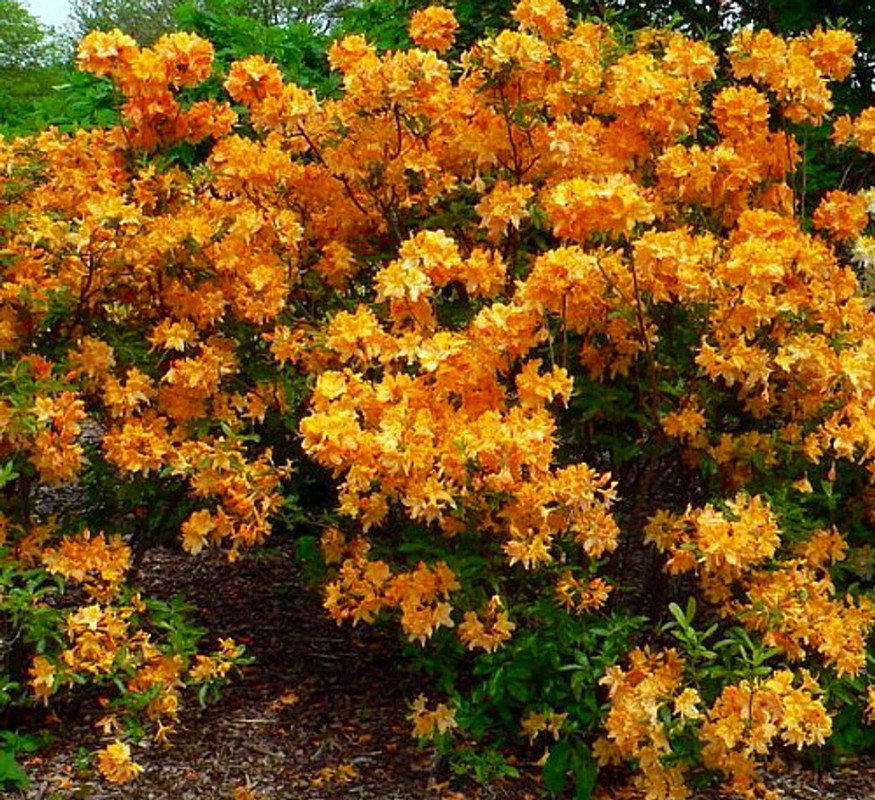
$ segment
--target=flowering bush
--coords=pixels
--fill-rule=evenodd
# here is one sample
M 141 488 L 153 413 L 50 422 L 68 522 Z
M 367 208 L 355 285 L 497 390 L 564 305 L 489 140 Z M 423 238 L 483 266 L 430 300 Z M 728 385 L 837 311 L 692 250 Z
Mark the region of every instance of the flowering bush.
M 32 657 L 30 686 L 39 699 L 52 695 L 70 669 L 94 679 L 125 666 L 129 692 L 141 692 L 164 663 L 138 625 L 138 600 L 121 587 L 130 553 L 171 530 L 190 553 L 221 546 L 233 558 L 264 539 L 274 518 L 307 491 L 299 468 L 305 455 L 333 477 L 338 495 L 318 543 L 302 538 L 302 551 L 321 553 L 326 609 L 339 622 L 397 618 L 414 660 L 434 672 L 445 697 L 412 701 L 412 729 L 481 773 L 514 771 L 499 760 L 479 761 L 475 745 L 542 744 L 545 786 L 558 791 L 573 772 L 579 797 L 590 795 L 599 766 L 627 764 L 647 798 L 685 797 L 691 785 L 717 777 L 748 797 L 760 792 L 758 766 L 775 747 L 861 747 L 874 712 L 866 645 L 873 626 L 871 529 L 875 518 L 875 320 L 856 273 L 869 269 L 871 189 L 829 191 L 808 221 L 793 191 L 803 171 L 796 135 L 806 126 L 828 124 L 831 81 L 844 79 L 852 66 L 854 39 L 842 31 L 818 30 L 791 40 L 744 29 L 733 38 L 726 76 L 710 46 L 672 31 L 644 30 L 632 36 L 589 21 L 572 25 L 554 0 L 522 0 L 513 13 L 520 29 L 500 31 L 447 62 L 457 24 L 447 9 L 421 10 L 410 23 L 415 49 L 380 54 L 359 34 L 334 42 L 328 58 L 342 76 L 343 96 L 321 102 L 258 55 L 231 65 L 223 83 L 233 104 L 200 98 L 196 87 L 211 74 L 211 45 L 188 34 L 171 34 L 145 49 L 117 31 L 91 34 L 80 44 L 80 67 L 113 80 L 125 98 L 119 126 L 0 142 L 4 270 L 0 335 L 7 543 L 12 557 L 79 584 L 89 597 L 67 613 L 67 642 Z M 88 525 L 132 529 L 132 541 L 86 533 L 63 506 L 52 521 L 31 506 L 40 485 L 76 483 L 99 499 Z M 869 112 L 835 121 L 834 142 L 875 153 Z M 189 679 L 223 676 L 240 651 L 229 643 L 187 665 Z M 134 778 L 128 746 L 118 740 L 101 752 L 99 765 L 111 780 Z M 176 660 L 160 680 L 173 687 L 184 670 Z

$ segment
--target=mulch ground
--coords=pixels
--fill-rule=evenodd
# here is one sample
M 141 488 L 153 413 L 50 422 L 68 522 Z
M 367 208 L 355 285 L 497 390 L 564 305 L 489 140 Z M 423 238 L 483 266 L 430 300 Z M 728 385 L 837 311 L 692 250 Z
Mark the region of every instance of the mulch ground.
M 103 744 L 88 718 L 70 713 L 54 723 L 54 743 L 25 764 L 33 784 L 22 796 L 28 800 L 230 800 L 247 788 L 260 800 L 334 800 L 341 797 L 362 800 L 535 800 L 542 797 L 534 771 L 512 784 L 481 786 L 452 784 L 444 768 L 408 735 L 407 702 L 423 690 L 422 678 L 405 671 L 394 636 L 369 628 L 336 627 L 321 610 L 319 598 L 300 585 L 292 559 L 276 549 L 230 564 L 214 554 L 193 557 L 164 549 L 148 553 L 140 577 L 146 593 L 165 598 L 181 593 L 197 608 L 197 617 L 215 639 L 230 636 L 247 645 L 256 662 L 224 690 L 219 702 L 204 709 L 185 708 L 171 747 L 136 746 L 135 758 L 145 769 L 135 783 L 115 788 L 100 780 L 81 755 Z M 789 800 L 875 800 L 875 758 L 819 775 L 793 768 L 772 779 Z

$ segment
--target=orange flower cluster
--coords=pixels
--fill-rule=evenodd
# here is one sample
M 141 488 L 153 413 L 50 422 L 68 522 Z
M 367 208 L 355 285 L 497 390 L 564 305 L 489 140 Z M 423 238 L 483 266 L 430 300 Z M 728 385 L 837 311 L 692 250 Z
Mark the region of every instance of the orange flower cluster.
M 866 642 L 875 627 L 875 604 L 864 597 L 858 599 L 837 597 L 834 583 L 823 570 L 824 561 L 814 565 L 798 560 L 788 560 L 777 569 L 754 571 L 744 583 L 748 600 L 736 606 L 736 613 L 749 629 L 761 632 L 764 643 L 781 648 L 791 660 L 802 660 L 810 652 L 815 652 L 840 675 L 858 676 L 866 669 Z
M 546 40 L 553 40 L 559 38 L 567 31 L 567 17 L 565 9 L 558 0 L 523 0 L 514 7 L 512 14 L 524 30 L 531 30 Z
M 533 712 L 526 716 L 521 722 L 521 730 L 528 738 L 531 744 L 540 733 L 545 732 L 550 733 L 556 741 L 560 738 L 561 729 L 568 716 L 568 713 L 559 713 L 552 710 L 546 712 Z
M 509 226 L 519 230 L 522 220 L 528 216 L 527 205 L 534 195 L 533 189 L 527 184 L 512 185 L 504 181 L 498 181 L 491 190 L 476 207 L 476 211 L 481 217 L 481 224 L 489 233 L 491 239 L 497 240 L 499 236 L 507 231 Z
M 561 182 L 551 189 L 543 199 L 543 204 L 553 223 L 554 233 L 559 237 L 585 243 L 594 233 L 605 233 L 617 236 L 631 233 L 637 223 L 654 221 L 653 207 L 642 194 L 637 184 L 627 174 L 612 175 L 601 181 L 594 181 L 583 178 L 576 178 Z
M 216 654 L 210 656 L 199 654 L 195 656 L 194 662 L 188 671 L 188 677 L 197 683 L 213 680 L 217 678 L 225 678 L 234 666 L 235 660 L 240 658 L 243 654 L 243 647 L 237 644 L 231 639 L 221 639 L 219 643 L 220 647 Z
M 367 560 L 365 547 L 357 557 L 346 559 L 341 566 L 337 579 L 327 584 L 324 604 L 330 615 L 339 623 L 350 618 L 354 624 L 361 620 L 371 622 L 381 610 L 397 608 L 401 610 L 400 623 L 410 641 L 419 641 L 423 646 L 440 626 L 453 627 L 454 623 L 450 614 L 452 607 L 448 601 L 451 592 L 461 588 L 455 576 L 443 561 L 430 566 L 421 561 L 414 570 L 393 574 L 388 564 L 383 561 Z
M 117 740 L 97 753 L 99 771 L 109 782 L 118 784 L 130 782 L 144 769 L 132 759 L 129 746 L 123 742 Z
M 412 723 L 414 736 L 418 738 L 431 738 L 437 735 L 446 733 L 458 727 L 455 717 L 455 711 L 443 703 L 439 703 L 433 711 L 427 708 L 428 700 L 424 695 L 420 695 L 413 703 L 411 713 L 408 717 Z
M 81 585 L 85 592 L 93 599 L 104 602 L 116 595 L 130 565 L 131 548 L 119 537 L 115 535 L 108 540 L 102 532 L 93 537 L 87 528 L 78 536 L 69 536 L 62 539 L 57 546 L 44 549 L 41 554 L 42 562 L 49 573 L 56 574 Z
M 729 779 L 727 789 L 747 798 L 761 797 L 762 786 L 757 778 L 758 763 L 777 740 L 798 747 L 823 744 L 832 731 L 831 719 L 818 695 L 823 691 L 809 673 L 802 669 L 798 689 L 796 673 L 780 669 L 765 679 L 745 680 L 725 686 L 709 708 L 705 708 L 696 689 L 682 688 L 686 664 L 674 649 L 652 653 L 637 649 L 630 654 L 628 668 L 610 667 L 602 682 L 608 686 L 611 706 L 605 725 L 606 735 L 595 743 L 595 752 L 601 763 L 608 764 L 634 757 L 639 771 L 634 782 L 646 798 L 686 798 L 691 794 L 685 782 L 686 766 L 673 757 L 673 738 L 685 730 L 694 729 L 703 746 L 702 757 L 705 767 L 723 772 Z
M 81 397 L 75 391 L 62 391 L 54 396 L 36 395 L 30 409 L 15 409 L 0 400 L 0 416 L 5 417 L 6 427 L 5 436 L 7 448 L 29 451 L 29 460 L 37 470 L 41 482 L 48 484 L 61 484 L 71 481 L 82 468 L 84 451 L 79 440 L 82 430 L 81 424 L 87 417 Z M 49 367 L 41 363 L 33 363 L 34 371 Z M 21 367 L 28 369 L 26 361 Z
M 875 109 L 869 108 L 861 112 L 855 120 L 846 115 L 838 118 L 834 123 L 833 138 L 838 144 L 848 145 L 852 144 L 866 152 L 875 153 Z
M 516 626 L 509 618 L 507 612 L 503 610 L 502 600 L 496 595 L 491 598 L 482 616 L 475 612 L 469 611 L 465 613 L 464 620 L 458 627 L 458 636 L 468 649 L 472 650 L 480 648 L 488 652 L 493 652 L 511 637 L 512 633 Z
M 163 35 L 151 48 L 140 48 L 133 39 L 116 29 L 108 32 L 95 31 L 87 35 L 80 44 L 77 59 L 80 69 L 96 75 L 111 77 L 127 99 L 121 110 L 126 124 L 115 131 L 128 145 L 150 149 L 158 145 L 181 141 L 198 142 L 207 137 L 217 137 L 227 134 L 237 119 L 229 105 L 208 100 L 193 102 L 183 109 L 175 94 L 175 90 L 200 84 L 211 74 L 214 47 L 210 43 L 193 34 L 178 32 Z
M 70 686 L 89 678 L 97 680 L 112 675 L 123 676 L 124 693 L 142 703 L 143 716 L 155 725 L 155 742 L 166 743 L 168 735 L 174 731 L 182 701 L 182 690 L 188 682 L 199 683 L 224 679 L 242 656 L 243 648 L 230 639 L 221 640 L 219 649 L 212 655 L 196 655 L 192 665 L 187 667 L 187 659 L 177 654 L 167 654 L 152 641 L 152 635 L 140 618 L 146 607 L 138 595 L 134 595 L 130 603 L 117 606 L 91 604 L 66 613 L 66 636 L 68 645 L 56 662 L 42 655 L 34 656 L 30 670 L 30 684 L 35 697 L 45 702 L 64 685 Z M 106 733 L 120 732 L 123 726 L 114 712 L 96 721 L 94 726 Z
M 758 31 L 744 30 L 735 35 L 730 50 L 730 57 L 736 78 L 750 78 L 775 93 L 787 118 L 795 122 L 812 122 L 816 124 L 833 108 L 827 83 L 831 80 L 843 80 L 851 71 L 856 47 L 852 34 L 845 31 L 819 29 L 811 34 L 786 41 L 765 30 Z
M 683 798 L 688 796 L 684 775 L 684 764 L 671 764 L 672 747 L 670 740 L 668 718 L 681 727 L 689 720 L 697 718 L 699 699 L 694 690 L 683 688 L 685 662 L 675 650 L 652 652 L 636 649 L 630 654 L 628 670 L 618 666 L 610 667 L 601 682 L 608 687 L 610 707 L 605 723 L 605 735 L 597 740 L 594 746 L 595 755 L 602 764 L 618 763 L 626 759 L 635 759 L 639 767 L 634 784 L 649 798 Z
M 856 238 L 868 224 L 868 199 L 862 195 L 852 195 L 842 191 L 832 191 L 827 193 L 821 202 L 815 210 L 813 217 L 814 224 L 819 228 L 826 231 L 835 239 L 847 239 Z
M 555 585 L 555 598 L 558 603 L 574 613 L 581 613 L 600 608 L 605 605 L 614 587 L 606 582 L 601 578 L 593 578 L 587 582 L 583 582 L 573 576 L 570 571 L 564 571 Z
M 721 599 L 729 593 L 721 588 L 746 572 L 751 566 L 761 564 L 774 556 L 780 544 L 780 534 L 777 523 L 768 504 L 759 497 L 738 496 L 726 502 L 726 510 L 722 511 L 708 505 L 700 509 L 693 509 L 678 518 L 660 510 L 650 521 L 645 530 L 646 541 L 655 543 L 660 550 L 671 552 L 665 568 L 672 573 L 697 571 L 713 599 Z
M 441 6 L 430 6 L 413 13 L 410 20 L 409 31 L 411 39 L 416 45 L 443 53 L 451 47 L 459 24 L 451 11 Z
M 571 386 L 561 372 L 538 376 L 536 363 L 518 379 L 520 404 L 501 414 L 485 405 L 507 395 L 499 381 L 498 365 L 488 363 L 501 354 L 484 346 L 481 327 L 478 338 L 441 332 L 431 337 L 414 336 L 411 355 L 423 368 L 419 377 L 392 371 L 374 383 L 350 369 L 326 371 L 318 377 L 313 396 L 313 411 L 301 423 L 305 451 L 343 477 L 340 509 L 349 516 L 360 519 L 365 531 L 384 522 L 392 502 L 400 504 L 412 519 L 440 525 L 451 536 L 472 512 L 507 540 L 504 547 L 511 564 L 521 562 L 527 567 L 552 560 L 550 546 L 556 536 L 571 534 L 589 556 L 596 557 L 615 548 L 618 529 L 608 510 L 614 497 L 609 476 L 600 476 L 583 464 L 556 470 L 548 469 L 555 446 L 552 423 L 544 405 L 558 392 L 566 394 Z M 496 515 L 487 505 L 488 493 L 510 495 Z
M 823 744 L 832 731 L 831 720 L 822 701 L 816 697 L 822 692 L 817 683 L 804 670 L 799 688 L 793 686 L 796 676 L 791 670 L 779 670 L 766 680 L 745 681 L 725 687 L 706 714 L 699 733 L 703 742 L 702 760 L 708 767 L 720 770 L 731 777 L 730 788 L 743 796 L 753 797 L 757 788 L 755 769 L 759 758 L 770 750 L 775 740 L 798 747 Z
M 826 570 L 830 563 L 844 560 L 848 547 L 838 531 L 818 531 L 796 548 L 798 557 L 774 560 L 782 539 L 771 508 L 759 498 L 741 495 L 726 503 L 726 512 L 708 506 L 677 516 L 661 511 L 651 518 L 645 530 L 646 539 L 670 554 L 665 569 L 672 573 L 696 572 L 704 594 L 726 616 L 735 616 L 747 629 L 761 633 L 764 644 L 780 648 L 790 660 L 798 661 L 815 652 L 840 675 L 859 675 L 865 668 L 867 639 L 875 626 L 875 604 L 866 598 L 837 598 L 835 587 Z M 743 594 L 744 600 L 737 599 L 737 590 Z

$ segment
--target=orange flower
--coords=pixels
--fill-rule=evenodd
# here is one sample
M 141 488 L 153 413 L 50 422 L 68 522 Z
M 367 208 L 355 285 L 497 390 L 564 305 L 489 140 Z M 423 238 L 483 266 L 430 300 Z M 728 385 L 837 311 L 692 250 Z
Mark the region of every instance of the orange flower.
M 103 776 L 110 782 L 120 784 L 129 782 L 142 772 L 143 768 L 132 760 L 129 745 L 117 740 L 111 744 L 97 752 L 98 768 Z
M 68 579 L 84 585 L 86 591 L 91 597 L 104 601 L 116 594 L 130 565 L 131 549 L 118 535 L 107 539 L 103 532 L 93 536 L 86 527 L 79 535 L 64 537 L 56 548 L 46 548 L 42 554 L 42 560 L 47 571 L 52 574 L 59 574 Z
M 503 604 L 499 596 L 493 596 L 488 603 L 482 620 L 479 615 L 472 611 L 466 612 L 464 620 L 458 627 L 458 634 L 461 641 L 470 649 L 481 648 L 488 652 L 493 652 L 511 637 L 512 632 L 516 627 L 515 623 L 511 622 L 506 611 L 502 609 Z
M 662 429 L 670 436 L 693 441 L 706 424 L 707 419 L 702 411 L 693 404 L 691 404 L 678 411 L 672 412 L 664 416 L 661 421 Z
M 115 364 L 114 349 L 104 341 L 91 337 L 83 337 L 77 344 L 76 348 L 70 355 L 70 362 L 76 374 L 82 374 L 91 379 L 102 378 Z
M 416 44 L 428 49 L 443 53 L 452 46 L 458 23 L 452 11 L 441 6 L 429 6 L 412 14 L 409 25 L 410 38 Z
M 427 707 L 427 698 L 422 694 L 411 705 L 412 710 L 408 717 L 413 724 L 412 735 L 418 738 L 430 738 L 439 734 L 444 734 L 458 727 L 455 717 L 455 710 L 440 702 L 432 712 Z
M 216 523 L 209 510 L 202 509 L 192 513 L 182 526 L 181 531 L 183 548 L 194 556 L 200 553 L 208 543 L 210 534 L 216 529 Z
M 278 67 L 274 64 L 267 61 L 261 56 L 254 55 L 234 63 L 231 67 L 224 86 L 233 99 L 245 105 L 252 105 L 269 97 L 277 97 L 281 94 L 283 87 L 283 79 Z
M 866 152 L 875 153 L 875 106 L 863 110 L 857 118 L 853 120 L 846 115 L 838 118 L 835 123 L 833 137 L 839 144 L 853 144 Z
M 542 732 L 547 732 L 552 734 L 554 739 L 558 741 L 561 728 L 568 716 L 568 713 L 558 713 L 552 710 L 546 713 L 536 712 L 532 712 L 527 715 L 521 721 L 521 729 L 524 735 L 528 736 L 530 744 Z
M 641 188 L 626 174 L 615 174 L 601 181 L 595 181 L 583 178 L 575 178 L 558 184 L 543 195 L 544 206 L 553 224 L 554 231 L 557 236 L 579 242 L 586 242 L 594 233 L 608 233 L 615 236 L 631 233 L 636 224 L 653 221 L 655 217 L 655 208 L 645 197 Z
M 374 68 L 378 63 L 375 48 L 367 43 L 366 39 L 362 35 L 356 34 L 335 40 L 329 48 L 328 55 L 330 66 L 334 69 L 346 73 L 359 69 Z
M 43 656 L 35 656 L 29 671 L 31 677 L 30 684 L 36 698 L 44 702 L 54 693 L 57 681 L 57 674 L 54 665 Z
M 561 37 L 567 29 L 567 17 L 565 9 L 558 0 L 521 0 L 512 11 L 512 16 L 525 28 L 536 31 L 545 39 L 552 40 Z
M 476 211 L 481 217 L 481 225 L 486 228 L 493 239 L 506 231 L 509 226 L 519 230 L 522 220 L 528 216 L 526 205 L 534 195 L 533 189 L 528 184 L 511 185 L 504 181 L 498 181 L 489 194 L 484 197 L 476 207 Z
M 770 108 L 767 97 L 753 87 L 747 86 L 730 86 L 721 90 L 714 99 L 712 110 L 712 117 L 718 129 L 723 136 L 741 141 L 767 129 Z
M 162 35 L 155 43 L 152 49 L 168 64 L 168 80 L 176 87 L 197 85 L 207 79 L 211 72 L 214 50 L 210 42 L 196 35 L 180 31 Z
M 856 44 L 854 34 L 844 30 L 828 30 L 821 28 L 817 28 L 805 40 L 809 55 L 820 70 L 829 76 L 832 80 L 841 81 L 846 79 L 852 70 L 854 63 L 853 57 L 856 50 Z
M 569 610 L 577 613 L 581 613 L 602 607 L 607 601 L 614 587 L 606 583 L 602 578 L 594 578 L 586 583 L 577 580 L 570 571 L 565 571 L 560 577 L 555 586 L 554 595 L 557 602 Z
M 835 190 L 827 193 L 814 212 L 813 219 L 815 226 L 827 232 L 834 238 L 845 240 L 857 237 L 868 224 L 868 209 L 869 201 L 863 194 L 854 195 L 843 191 Z
M 100 76 L 117 74 L 119 70 L 126 65 L 138 50 L 136 40 L 117 29 L 108 32 L 94 31 L 87 34 L 81 41 L 78 48 L 77 61 L 79 68 L 87 72 Z

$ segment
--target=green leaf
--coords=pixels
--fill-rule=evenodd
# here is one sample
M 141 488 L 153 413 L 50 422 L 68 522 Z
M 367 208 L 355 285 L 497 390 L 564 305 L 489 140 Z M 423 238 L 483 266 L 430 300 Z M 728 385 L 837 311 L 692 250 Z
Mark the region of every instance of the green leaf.
M 29 782 L 28 777 L 16 760 L 14 751 L 5 749 L 0 749 L 0 786 L 7 788 L 12 788 L 23 789 L 27 787 Z
M 528 686 L 524 683 L 517 681 L 511 680 L 506 683 L 506 690 L 513 698 L 521 703 L 527 703 L 531 698 L 531 694 Z
M 599 765 L 592 755 L 590 748 L 583 743 L 575 751 L 575 800 L 589 800 L 595 788 L 599 770 Z
M 19 477 L 20 473 L 15 469 L 14 460 L 9 460 L 0 467 L 0 489 L 4 486 Z
M 567 780 L 567 774 L 570 768 L 571 756 L 571 747 L 569 739 L 563 739 L 551 748 L 550 754 L 543 767 L 542 778 L 545 788 L 552 793 L 558 793 L 564 790 Z

